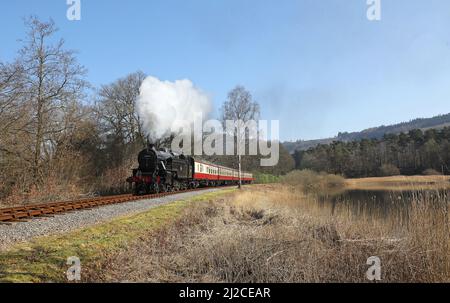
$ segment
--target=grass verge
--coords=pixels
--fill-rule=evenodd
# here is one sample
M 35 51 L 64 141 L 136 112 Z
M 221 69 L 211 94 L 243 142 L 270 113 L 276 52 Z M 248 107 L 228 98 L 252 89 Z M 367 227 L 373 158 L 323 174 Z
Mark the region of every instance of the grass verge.
M 127 245 L 137 240 L 142 236 L 157 230 L 165 225 L 170 224 L 182 216 L 183 212 L 194 202 L 209 200 L 221 195 L 234 191 L 234 189 L 227 189 L 222 191 L 204 194 L 185 200 L 175 202 L 154 208 L 146 212 L 117 218 L 109 222 L 78 230 L 62 235 L 39 238 L 27 243 L 20 244 L 7 251 L 0 254 L 0 282 L 66 282 L 66 272 L 69 267 L 66 263 L 68 257 L 75 256 L 80 258 L 83 268 L 100 261 L 103 254 L 125 249 Z

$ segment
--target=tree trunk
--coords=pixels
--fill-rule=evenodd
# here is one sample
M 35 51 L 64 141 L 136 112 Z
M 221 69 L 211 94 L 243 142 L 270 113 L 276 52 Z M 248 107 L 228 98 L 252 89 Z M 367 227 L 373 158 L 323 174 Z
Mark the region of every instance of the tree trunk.
M 43 84 L 44 78 L 43 74 L 44 64 L 44 56 L 43 51 L 44 39 L 41 35 L 40 40 L 39 57 L 38 80 L 37 112 L 36 138 L 35 139 L 35 150 L 33 168 L 33 174 L 34 178 L 33 183 L 35 184 L 38 182 L 39 176 L 40 156 L 41 152 L 41 146 L 43 139 L 43 125 L 44 121 L 43 112 L 44 103 L 43 96 Z

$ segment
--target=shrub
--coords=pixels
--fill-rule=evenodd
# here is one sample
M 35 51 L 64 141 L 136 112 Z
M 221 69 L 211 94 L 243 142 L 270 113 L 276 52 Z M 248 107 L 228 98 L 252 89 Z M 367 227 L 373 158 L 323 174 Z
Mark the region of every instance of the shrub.
M 423 171 L 422 174 L 423 175 L 427 176 L 438 175 L 442 175 L 442 173 L 437 171 L 438 170 L 432 169 L 427 169 Z
M 342 187 L 344 184 L 344 178 L 341 176 L 324 173 L 319 173 L 309 170 L 295 170 L 283 177 L 283 182 L 289 185 L 296 186 L 300 186 L 303 190 L 310 191 L 322 191 L 327 189 L 334 188 Z
M 385 177 L 390 176 L 395 176 L 400 175 L 400 170 L 395 166 L 391 164 L 383 164 L 380 168 L 380 175 Z

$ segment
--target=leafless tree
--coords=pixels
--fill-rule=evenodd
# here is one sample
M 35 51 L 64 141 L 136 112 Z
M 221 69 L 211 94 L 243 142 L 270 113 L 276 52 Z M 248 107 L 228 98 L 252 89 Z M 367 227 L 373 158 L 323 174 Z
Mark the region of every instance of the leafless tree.
M 140 86 L 145 78 L 145 74 L 139 71 L 118 80 L 111 84 L 102 86 L 99 92 L 98 112 L 105 125 L 105 131 L 113 133 L 116 138 L 120 138 L 123 144 L 132 142 L 136 142 L 142 145 L 145 141 L 145 136 L 142 130 L 142 124 L 136 110 L 136 100 L 139 95 Z
M 58 31 L 52 19 L 48 22 L 42 22 L 34 16 L 25 21 L 29 31 L 23 47 L 20 52 L 20 60 L 24 70 L 25 99 L 29 100 L 32 116 L 27 129 L 32 139 L 31 149 L 33 154 L 32 169 L 35 180 L 39 180 L 42 161 L 49 157 L 54 149 L 52 142 L 53 136 L 65 131 L 67 126 L 64 122 L 65 112 L 72 103 L 82 98 L 87 84 L 84 78 L 86 72 L 85 68 L 78 64 L 73 51 L 64 49 L 64 40 L 52 41 L 53 36 Z
M 0 62 L 0 198 L 4 195 L 5 191 L 10 185 L 11 180 L 10 176 L 15 173 L 14 168 L 19 159 L 24 163 L 27 158 L 23 153 L 23 149 L 17 148 L 18 144 L 18 131 L 24 127 L 27 112 L 25 107 L 21 105 L 23 90 L 23 83 L 22 79 L 23 69 L 19 64 L 6 64 Z
M 236 124 L 232 134 L 226 134 L 228 135 L 232 135 L 235 139 L 237 151 L 237 156 L 239 175 L 239 189 L 241 186 L 241 178 L 242 164 L 241 166 L 242 147 L 246 141 L 246 131 L 245 124 L 251 120 L 256 120 L 259 118 L 260 110 L 259 104 L 253 100 L 251 93 L 242 86 L 237 86 L 229 92 L 227 99 L 222 108 L 222 121 L 226 130 L 226 121 L 233 120 Z
M 9 64 L 0 63 L 0 130 L 0 146 L 2 146 L 2 139 L 10 132 L 11 128 L 16 127 L 17 122 L 23 117 L 24 108 L 20 106 L 23 99 L 24 89 L 23 72 L 24 72 L 23 68 L 19 63 Z

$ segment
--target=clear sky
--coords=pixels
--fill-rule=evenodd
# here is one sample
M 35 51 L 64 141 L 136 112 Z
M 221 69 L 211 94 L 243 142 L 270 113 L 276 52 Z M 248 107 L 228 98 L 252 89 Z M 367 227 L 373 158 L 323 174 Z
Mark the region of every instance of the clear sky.
M 88 80 L 95 85 L 107 84 L 131 72 L 139 70 L 164 80 L 190 79 L 197 86 L 211 95 L 217 112 L 228 91 L 238 84 L 244 85 L 261 105 L 263 118 L 280 120 L 282 140 L 323 138 L 336 135 L 340 131 L 357 131 L 369 127 L 398 122 L 450 112 L 450 0 L 381 0 L 382 10 L 381 21 L 371 22 L 366 18 L 367 0 L 298 0 L 294 1 L 256 0 L 82 0 L 82 21 L 68 21 L 66 17 L 66 0 L 0 1 L 0 61 L 9 61 L 14 57 L 25 31 L 22 18 L 33 14 L 44 20 L 52 17 L 60 29 L 59 35 L 65 39 L 67 47 L 79 51 L 78 60 L 89 69 Z

